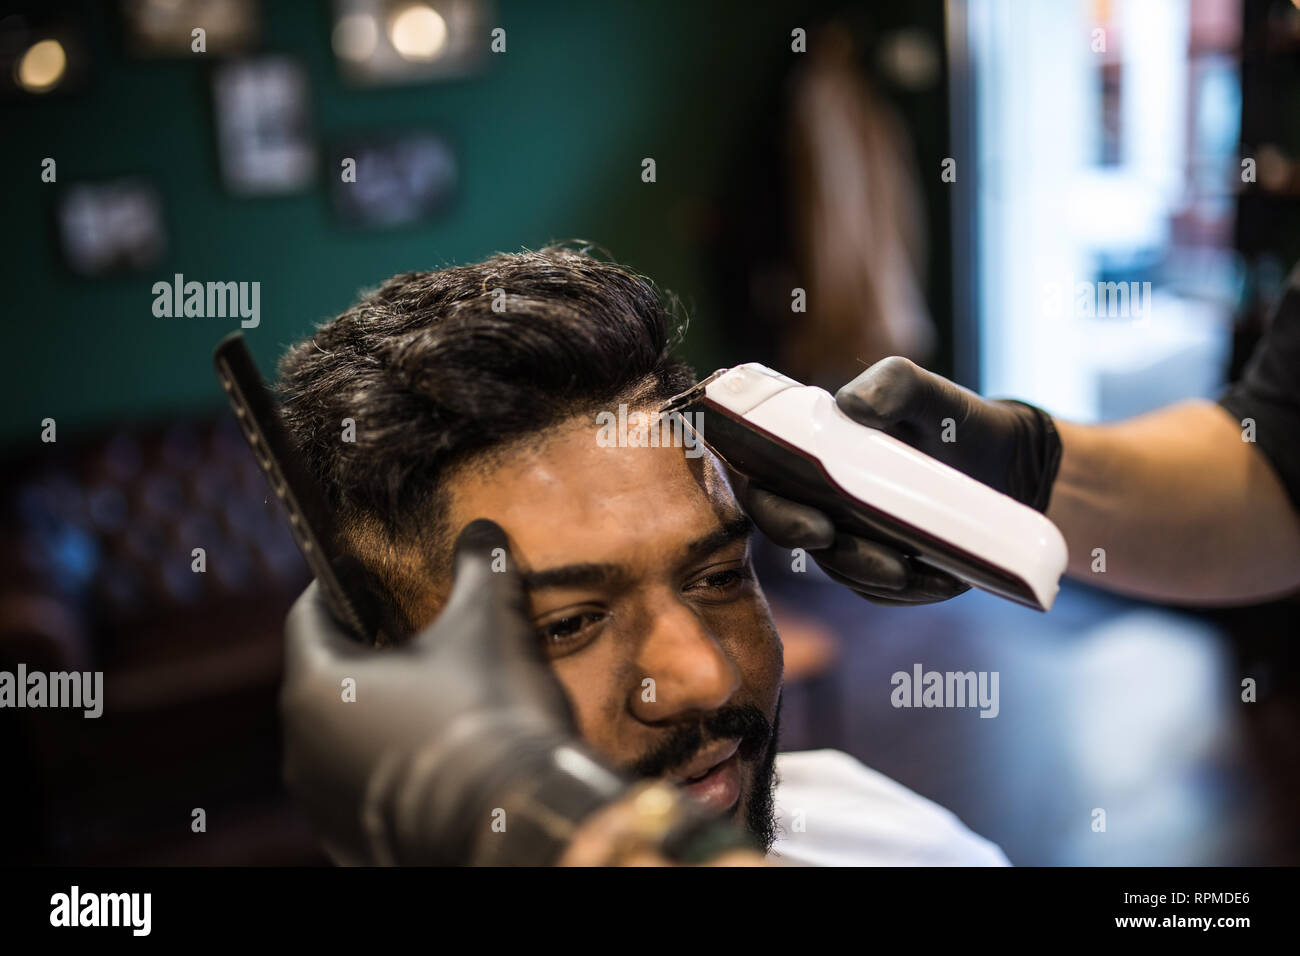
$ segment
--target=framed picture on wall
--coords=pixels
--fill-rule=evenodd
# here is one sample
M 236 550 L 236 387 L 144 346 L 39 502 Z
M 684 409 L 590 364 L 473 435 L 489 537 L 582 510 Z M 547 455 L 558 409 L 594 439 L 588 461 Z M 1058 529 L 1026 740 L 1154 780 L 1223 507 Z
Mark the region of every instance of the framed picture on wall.
M 147 270 L 161 262 L 167 246 L 161 195 L 153 184 L 142 178 L 129 177 L 98 183 L 79 183 L 68 186 L 59 197 L 56 214 L 60 247 L 64 260 L 72 271 L 82 276 L 96 277 Z
M 264 195 L 300 191 L 314 180 L 316 169 L 316 149 L 310 121 L 308 76 L 302 65 L 288 56 L 265 56 L 226 63 L 217 67 L 213 75 L 216 129 L 221 173 L 226 187 L 235 195 Z
M 332 151 L 332 200 L 337 217 L 347 225 L 368 228 L 396 227 L 432 218 L 447 208 L 455 196 L 458 182 L 458 163 L 450 143 L 440 134 L 430 131 L 413 131 L 350 138 L 339 143 Z

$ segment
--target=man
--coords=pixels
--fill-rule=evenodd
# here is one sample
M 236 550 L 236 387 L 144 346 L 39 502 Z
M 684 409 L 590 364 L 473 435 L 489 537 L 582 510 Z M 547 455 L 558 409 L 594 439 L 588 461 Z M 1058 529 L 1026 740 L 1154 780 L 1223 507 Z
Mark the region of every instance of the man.
M 1000 850 L 966 830 L 952 815 L 840 753 L 777 755 L 782 675 L 782 646 L 750 562 L 751 527 L 715 458 L 670 442 L 646 443 L 659 404 L 694 381 L 671 351 L 672 318 L 652 285 L 621 267 L 556 246 L 434 272 L 400 274 L 288 352 L 280 365 L 285 423 L 338 516 L 342 550 L 358 559 L 383 586 L 399 630 L 412 635 L 447 611 L 457 530 L 483 518 L 501 527 L 510 540 L 499 556 L 519 563 L 537 641 L 562 687 L 583 741 L 603 762 L 633 778 L 662 778 L 680 785 L 703 805 L 743 824 L 760 847 L 781 859 L 807 863 L 1004 864 Z M 602 412 L 642 423 L 623 441 L 609 442 L 597 422 Z

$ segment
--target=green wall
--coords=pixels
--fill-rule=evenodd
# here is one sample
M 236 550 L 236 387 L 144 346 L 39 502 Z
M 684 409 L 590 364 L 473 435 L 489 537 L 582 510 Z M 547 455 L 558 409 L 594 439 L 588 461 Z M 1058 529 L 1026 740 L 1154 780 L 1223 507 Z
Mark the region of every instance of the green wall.
M 85 5 L 94 62 L 90 85 L 83 93 L 5 104 L 3 277 L 7 370 L 0 412 L 0 441 L 21 446 L 38 440 L 40 419 L 54 416 L 64 436 L 112 423 L 156 419 L 221 405 L 209 362 L 212 347 L 238 320 L 153 317 L 151 285 L 182 271 L 188 280 L 261 281 L 261 326 L 248 332 L 251 346 L 268 375 L 283 347 L 350 304 L 358 291 L 400 270 L 431 268 L 569 236 L 593 240 L 682 296 L 695 316 L 686 352 L 701 368 L 710 367 L 709 285 L 703 272 L 698 223 L 727 160 L 788 48 L 790 28 L 810 21 L 803 4 L 714 3 L 706 6 L 686 0 L 618 4 L 604 1 L 557 5 L 523 2 L 498 3 L 496 21 L 507 29 L 508 53 L 488 57 L 480 75 L 444 83 L 366 90 L 345 87 L 334 68 L 325 3 L 264 2 L 261 50 L 298 55 L 310 73 L 316 130 L 323 151 L 337 137 L 372 130 L 430 127 L 446 132 L 459 153 L 462 189 L 454 207 L 440 219 L 390 232 L 351 232 L 333 221 L 323 180 L 304 194 L 264 199 L 232 199 L 219 184 L 212 118 L 209 63 L 198 56 L 180 61 L 138 60 L 124 54 L 115 3 Z M 162 191 L 170 243 L 164 262 L 145 274 L 102 280 L 77 279 L 60 262 L 54 230 L 54 196 L 62 185 L 123 174 L 150 176 Z M 40 183 L 40 163 L 46 155 L 58 160 L 58 185 Z M 658 183 L 640 182 L 640 160 L 657 159 Z M 926 4 L 926 15 L 938 26 L 938 4 Z

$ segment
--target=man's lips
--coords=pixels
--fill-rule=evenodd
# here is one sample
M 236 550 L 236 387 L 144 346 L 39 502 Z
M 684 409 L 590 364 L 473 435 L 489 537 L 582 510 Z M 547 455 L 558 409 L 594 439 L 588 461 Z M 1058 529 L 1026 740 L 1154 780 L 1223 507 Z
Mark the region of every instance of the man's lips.
M 741 786 L 739 759 L 737 753 L 740 743 L 739 739 L 728 741 L 719 741 L 711 744 L 681 770 L 670 775 L 670 779 L 678 783 L 688 794 L 715 811 L 724 812 L 732 808 L 739 798 Z

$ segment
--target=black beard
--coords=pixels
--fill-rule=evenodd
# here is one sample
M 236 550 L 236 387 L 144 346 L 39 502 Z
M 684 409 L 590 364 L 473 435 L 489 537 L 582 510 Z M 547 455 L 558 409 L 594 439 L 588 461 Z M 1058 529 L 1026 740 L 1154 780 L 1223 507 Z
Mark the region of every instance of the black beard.
M 753 705 L 725 707 L 711 713 L 695 723 L 682 725 L 673 730 L 665 741 L 645 756 L 622 769 L 632 778 L 653 778 L 663 776 L 674 768 L 684 765 L 708 743 L 716 739 L 741 738 L 737 753 L 746 762 L 757 760 L 753 782 L 746 804 L 744 826 L 764 854 L 769 851 L 775 839 L 775 794 L 776 786 L 775 763 L 779 742 L 779 727 L 782 699 L 779 695 L 774 719 L 769 723 L 763 712 Z
M 745 822 L 746 828 L 764 854 L 770 851 L 776 835 L 775 798 L 777 779 L 775 763 L 779 745 L 779 729 L 782 698 L 778 697 L 777 708 L 771 725 L 770 738 L 765 752 L 756 767 L 752 791 L 749 796 Z

